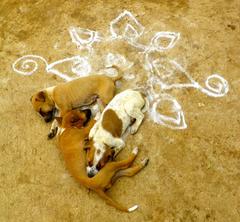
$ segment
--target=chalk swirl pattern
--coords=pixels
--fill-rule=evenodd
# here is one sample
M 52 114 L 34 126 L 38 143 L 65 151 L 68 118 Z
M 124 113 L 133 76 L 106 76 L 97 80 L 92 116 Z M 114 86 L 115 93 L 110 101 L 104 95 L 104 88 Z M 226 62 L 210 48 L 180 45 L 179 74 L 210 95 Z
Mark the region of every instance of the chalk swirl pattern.
M 109 23 L 109 28 L 110 36 L 103 37 L 99 32 L 93 30 L 76 27 L 70 27 L 69 32 L 72 42 L 80 50 L 87 49 L 89 55 L 84 57 L 78 55 L 68 58 L 61 59 L 50 64 L 42 57 L 38 55 L 25 55 L 17 59 L 12 65 L 14 71 L 22 75 L 29 76 L 35 73 L 39 68 L 39 64 L 43 63 L 47 73 L 52 73 L 67 81 L 83 76 L 88 76 L 91 72 L 91 65 L 89 62 L 89 58 L 94 52 L 93 44 L 97 44 L 101 42 L 111 42 L 120 39 L 126 42 L 144 55 L 146 63 L 142 65 L 146 72 L 148 79 L 143 87 L 146 91 L 149 108 L 148 113 L 153 122 L 174 129 L 183 129 L 187 128 L 184 113 L 180 104 L 174 97 L 167 92 L 173 89 L 194 88 L 211 97 L 220 97 L 224 96 L 228 93 L 229 89 L 228 81 L 218 74 L 214 74 L 210 75 L 206 78 L 204 86 L 195 81 L 185 68 L 172 58 L 163 59 L 161 55 L 155 59 L 151 59 L 151 53 L 159 53 L 166 52 L 174 48 L 180 38 L 180 32 L 160 31 L 155 33 L 148 44 L 141 43 L 139 39 L 145 32 L 145 28 L 130 11 L 125 10 Z M 126 60 L 123 55 L 119 54 L 108 53 L 105 57 L 105 66 L 117 65 L 125 70 L 130 69 L 135 63 Z M 76 76 L 69 76 L 68 73 L 64 73 L 59 70 L 58 65 L 70 63 L 71 67 L 71 72 Z M 132 73 L 125 75 L 123 79 L 131 81 L 136 75 Z M 167 113 L 160 111 L 164 103 L 168 103 L 169 107 Z M 155 90 L 156 86 L 160 87 L 160 91 Z M 181 77 L 184 77 L 184 80 L 180 81 Z
M 38 61 L 44 62 L 46 67 L 48 65 L 46 61 L 43 57 L 36 55 L 27 55 L 22 57 L 21 57 L 14 62 L 12 66 L 13 70 L 18 73 L 24 75 L 28 76 L 31 75 L 39 69 Z

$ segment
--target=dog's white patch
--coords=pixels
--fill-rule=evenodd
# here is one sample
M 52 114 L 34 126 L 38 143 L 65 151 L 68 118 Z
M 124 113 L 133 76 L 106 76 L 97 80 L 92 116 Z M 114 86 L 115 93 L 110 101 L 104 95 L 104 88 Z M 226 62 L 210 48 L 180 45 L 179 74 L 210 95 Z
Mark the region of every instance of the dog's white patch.
M 96 148 L 93 162 L 93 168 L 94 166 L 95 168 L 98 163 L 102 158 L 105 151 L 105 147 L 101 142 L 100 144 L 96 142 L 94 144 L 95 150 Z M 96 151 L 99 150 L 98 152 Z
M 54 89 L 56 86 L 51 86 L 53 87 L 49 87 L 44 90 L 46 90 L 48 94 L 52 94 Z
M 144 158 L 141 162 L 144 166 L 149 162 L 149 158 Z
M 129 208 L 128 207 L 128 212 L 132 212 L 136 210 L 138 207 L 138 205 L 134 205 L 133 207 Z
M 134 155 L 137 155 L 138 151 L 138 147 L 135 147 L 132 152 Z

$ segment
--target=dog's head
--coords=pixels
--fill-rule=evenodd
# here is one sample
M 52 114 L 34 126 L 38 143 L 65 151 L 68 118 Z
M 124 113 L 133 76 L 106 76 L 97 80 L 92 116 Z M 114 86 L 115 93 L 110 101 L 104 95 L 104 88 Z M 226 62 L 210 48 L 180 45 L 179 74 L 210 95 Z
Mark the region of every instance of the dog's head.
M 78 110 L 72 110 L 68 112 L 62 117 L 56 117 L 57 120 L 59 124 L 62 128 L 70 128 L 75 127 L 80 128 L 86 125 L 91 116 L 91 110 L 87 109 L 82 111 Z
M 86 144 L 85 148 L 87 151 L 87 164 L 88 164 L 87 168 L 87 172 L 89 177 L 92 177 L 97 174 L 99 170 L 103 168 L 106 164 L 107 162 L 112 161 L 115 153 L 115 151 L 109 147 L 105 145 L 101 146 L 95 143 L 91 140 L 88 144 Z
M 56 111 L 55 105 L 53 101 L 52 100 L 48 95 L 48 93 L 44 90 L 41 91 L 33 95 L 30 99 L 35 111 L 36 111 L 44 118 L 45 122 L 50 122 L 53 118 Z

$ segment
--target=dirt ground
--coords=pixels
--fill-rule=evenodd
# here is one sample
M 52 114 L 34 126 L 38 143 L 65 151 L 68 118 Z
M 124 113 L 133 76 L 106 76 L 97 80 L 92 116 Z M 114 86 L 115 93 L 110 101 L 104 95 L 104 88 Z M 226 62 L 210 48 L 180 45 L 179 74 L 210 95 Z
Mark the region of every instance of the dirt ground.
M 239 0 L 215 0 L 211 1 L 175 0 L 102 1 L 58 0 L 47 1 L 41 0 L 1 0 L 0 5 L 0 107 L 1 122 L 0 145 L 0 221 L 28 221 L 43 222 L 76 221 L 161 222 L 199 222 L 203 221 L 232 222 L 240 222 L 240 147 L 239 142 L 240 122 L 239 83 L 240 40 L 239 24 L 240 4 Z M 164 58 L 174 58 L 186 68 L 194 80 L 203 85 L 209 74 L 218 73 L 229 82 L 229 91 L 225 96 L 218 98 L 210 97 L 196 89 L 174 89 L 167 92 L 176 98 L 182 108 L 188 127 L 183 130 L 175 130 L 156 124 L 147 115 L 138 133 L 128 137 L 126 147 L 117 158 L 121 159 L 128 155 L 134 146 L 138 146 L 140 150 L 136 163 L 146 156 L 150 158 L 149 165 L 141 172 L 132 178 L 122 178 L 108 192 L 110 196 L 127 206 L 138 204 L 140 209 L 130 214 L 120 212 L 109 206 L 94 193 L 77 184 L 67 173 L 63 160 L 56 146 L 56 139 L 48 141 L 47 134 L 50 127 L 34 112 L 29 100 L 32 94 L 44 87 L 54 85 L 64 80 L 46 72 L 41 62 L 37 71 L 29 76 L 21 75 L 12 70 L 12 63 L 22 56 L 30 54 L 43 56 L 49 63 L 81 53 L 71 41 L 68 30 L 71 25 L 86 28 L 108 34 L 109 23 L 125 10 L 130 11 L 145 28 L 146 34 L 142 41 L 148 41 L 156 31 L 169 31 L 181 33 L 181 37 L 175 47 L 164 54 Z M 134 62 L 135 77 L 132 81 L 123 80 L 118 90 L 144 84 L 147 75 L 141 65 L 142 61 L 141 54 L 122 40 L 116 44 L 96 45 L 97 54 L 90 59 L 94 71 L 102 68 L 101 58 L 107 52 L 117 52 Z M 63 65 L 62 69 L 68 69 Z

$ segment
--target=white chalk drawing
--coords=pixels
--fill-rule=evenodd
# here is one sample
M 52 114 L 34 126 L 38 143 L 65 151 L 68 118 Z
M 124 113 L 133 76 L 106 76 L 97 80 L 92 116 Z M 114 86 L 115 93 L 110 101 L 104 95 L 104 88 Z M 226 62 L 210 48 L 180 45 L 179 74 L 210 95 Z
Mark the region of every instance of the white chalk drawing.
M 186 125 L 184 114 L 180 105 L 175 98 L 168 94 L 163 94 L 160 94 L 157 99 L 155 99 L 149 110 L 149 113 L 154 122 L 168 127 L 172 129 L 183 129 L 187 128 L 187 123 Z M 171 104 L 171 108 L 170 110 L 166 110 L 168 111 L 168 115 L 161 114 L 158 110 L 158 108 L 160 108 L 162 103 L 167 101 Z
M 94 42 L 98 42 L 101 41 L 101 37 L 99 36 L 98 32 L 87 29 L 80 28 L 76 27 L 70 27 L 69 29 L 69 33 L 71 37 L 73 43 L 76 44 L 79 49 L 88 49 L 91 53 L 93 49 L 92 46 Z
M 42 57 L 37 55 L 28 55 L 21 57 L 14 62 L 12 66 L 13 70 L 18 73 L 24 75 L 31 75 L 37 71 L 39 67 L 38 61 L 43 62 L 45 66 L 45 69 L 47 73 L 52 73 L 67 81 L 69 81 L 77 77 L 84 76 L 88 75 L 91 71 L 91 67 L 86 58 L 78 56 L 76 56 L 59 60 L 50 64 Z M 72 63 L 71 67 L 71 71 L 77 76 L 73 77 L 72 77 L 65 73 L 60 72 L 56 67 L 57 65 L 62 64 L 67 62 L 71 62 Z
M 12 65 L 13 70 L 18 73 L 23 75 L 27 75 L 27 76 L 31 75 L 38 70 L 38 63 L 37 61 L 39 60 L 44 63 L 45 66 L 49 65 L 48 64 L 46 60 L 42 57 L 37 55 L 26 55 L 17 59 Z M 20 69 L 16 67 L 19 66 L 20 66 Z
M 126 71 L 123 77 L 125 80 L 133 80 L 135 78 L 135 74 L 127 72 Z
M 105 65 L 106 67 L 110 67 L 114 65 L 115 65 L 121 68 L 128 69 L 132 67 L 133 66 L 133 62 L 128 61 L 123 55 L 114 53 L 108 53 L 105 60 Z
M 195 81 L 187 71 L 179 64 L 175 60 L 165 59 L 156 59 L 150 62 L 149 55 L 150 54 L 146 54 L 146 59 L 147 67 L 149 67 L 151 72 L 155 78 L 155 82 L 164 90 L 169 90 L 175 88 L 195 88 L 208 95 L 214 97 L 221 97 L 227 94 L 229 89 L 228 82 L 218 74 L 211 75 L 206 79 L 205 84 L 206 88 L 202 87 L 199 83 Z M 184 76 L 187 82 L 176 82 L 178 75 L 180 78 Z M 211 81 L 215 85 L 211 87 Z
M 180 33 L 170 32 L 157 32 L 153 38 L 151 39 L 151 43 L 150 47 L 148 51 L 154 51 L 152 50 L 161 51 L 168 50 L 174 47 L 177 42 L 180 38 Z M 163 42 L 162 41 L 167 39 L 168 40 L 168 44 L 164 46 Z
M 44 65 L 46 72 L 54 74 L 67 81 L 71 80 L 78 77 L 90 75 L 92 68 L 89 59 L 94 53 L 93 44 L 98 44 L 111 42 L 111 45 L 114 41 L 123 40 L 133 47 L 137 50 L 136 57 L 139 53 L 144 55 L 145 63 L 141 64 L 145 70 L 148 78 L 147 82 L 140 87 L 144 88 L 146 92 L 149 105 L 149 117 L 156 123 L 174 129 L 183 129 L 187 128 L 184 113 L 181 106 L 176 99 L 168 93 L 173 89 L 194 88 L 207 95 L 213 97 L 221 97 L 226 95 L 229 90 L 228 82 L 218 74 L 214 74 L 210 75 L 206 78 L 204 86 L 200 85 L 185 68 L 174 59 L 162 57 L 161 54 L 156 58 L 152 58 L 153 54 L 165 52 L 174 48 L 177 43 L 180 39 L 180 32 L 163 31 L 155 32 L 147 45 L 140 42 L 141 37 L 146 33 L 145 28 L 130 11 L 125 10 L 109 23 L 110 36 L 105 36 L 96 31 L 85 29 L 78 27 L 70 27 L 69 32 L 72 42 L 81 50 L 86 50 L 90 55 L 87 57 L 78 55 L 60 60 L 54 62 L 50 64 L 42 57 L 37 55 L 25 55 L 15 61 L 12 65 L 13 70 L 18 73 L 27 76 L 31 75 L 37 71 L 41 62 Z M 105 69 L 101 72 L 112 76 L 116 76 L 116 70 L 108 67 L 115 65 L 124 70 L 124 79 L 129 81 L 135 79 L 137 74 L 131 70 L 135 63 L 127 60 L 124 55 L 114 52 L 110 52 L 105 55 L 104 60 Z M 60 64 L 70 64 L 70 69 L 69 73 L 63 72 L 58 68 Z M 164 107 L 168 103 L 168 108 Z M 70 70 L 73 75 L 70 75 Z
M 123 38 L 127 40 L 128 41 L 135 41 L 143 34 L 144 30 L 144 28 L 137 20 L 129 11 L 126 10 L 123 12 L 116 18 L 110 22 L 110 32 L 112 36 L 113 40 L 115 38 Z

